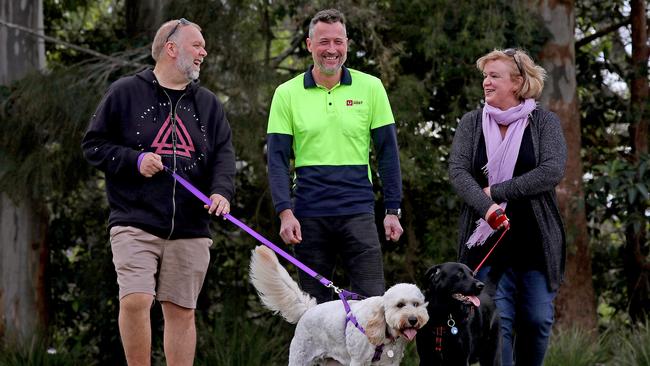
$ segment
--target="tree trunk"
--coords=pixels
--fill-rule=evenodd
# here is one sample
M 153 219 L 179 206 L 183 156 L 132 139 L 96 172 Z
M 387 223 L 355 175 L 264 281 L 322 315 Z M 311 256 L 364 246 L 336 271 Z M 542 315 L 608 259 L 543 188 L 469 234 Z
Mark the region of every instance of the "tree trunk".
M 17 205 L 6 196 L 3 193 L 0 197 L 0 258 L 2 265 L 0 271 L 0 315 L 3 319 L 0 323 L 0 337 L 9 343 L 29 341 L 34 333 L 45 328 L 47 321 L 47 302 L 48 296 L 46 274 L 48 259 L 48 249 L 46 240 L 47 224 L 47 216 L 38 213 L 46 211 L 42 208 L 35 208 L 24 202 Z
M 631 96 L 630 105 L 631 119 L 629 128 L 632 153 L 631 160 L 638 165 L 641 156 L 648 153 L 648 112 L 647 107 L 649 91 L 648 82 L 648 59 L 649 55 L 646 13 L 646 0 L 631 0 L 631 23 L 632 51 L 630 85 Z M 624 260 L 624 270 L 626 276 L 629 301 L 629 315 L 633 321 L 640 321 L 647 317 L 650 311 L 650 263 L 644 247 L 647 246 L 647 235 L 645 213 L 647 206 L 646 202 L 641 199 L 630 203 L 628 208 L 629 218 L 626 229 L 626 240 Z M 637 179 L 641 182 L 642 177 L 637 177 Z
M 556 300 L 556 326 L 563 328 L 575 326 L 590 330 L 596 329 L 597 321 L 595 296 L 592 279 L 591 257 L 588 239 L 584 197 L 582 185 L 583 169 L 580 156 L 581 142 L 581 130 L 576 89 L 576 75 L 574 39 L 575 19 L 575 6 L 572 0 L 543 0 L 530 2 L 532 8 L 542 17 L 551 37 L 538 56 L 542 66 L 547 70 L 548 77 L 541 100 L 543 105 L 558 114 L 561 120 L 568 149 L 568 157 L 565 177 L 557 188 L 558 200 L 565 223 L 567 236 L 567 257 L 565 279 Z
M 47 219 L 43 205 L 35 205 L 27 200 L 17 204 L 9 199 L 4 193 L 0 194 L 0 339 L 11 342 L 29 340 L 37 330 L 45 327 L 47 323 L 47 282 L 45 277 L 48 254 L 46 242 Z M 42 41 L 19 31 L 0 25 L 0 85 L 7 85 L 31 71 L 44 68 L 44 46 Z M 0 19 L 43 32 L 43 15 L 42 0 L 4 1 L 0 4 Z
M 632 149 L 637 160 L 643 154 L 648 153 L 648 112 L 647 106 L 649 93 L 648 76 L 648 59 L 650 55 L 650 50 L 648 46 L 648 34 L 646 13 L 647 9 L 645 0 L 631 0 L 631 19 L 632 55 L 631 94 L 631 108 L 633 121 L 630 126 L 630 135 L 632 142 Z
M 36 37 L 31 37 L 22 32 L 0 25 L 0 70 L 0 85 L 8 85 L 13 81 L 23 77 L 26 73 L 43 68 L 45 64 L 44 42 Z M 42 0 L 32 0 L 28 1 L 0 1 L 0 19 L 36 30 L 42 33 L 43 29 L 43 13 Z

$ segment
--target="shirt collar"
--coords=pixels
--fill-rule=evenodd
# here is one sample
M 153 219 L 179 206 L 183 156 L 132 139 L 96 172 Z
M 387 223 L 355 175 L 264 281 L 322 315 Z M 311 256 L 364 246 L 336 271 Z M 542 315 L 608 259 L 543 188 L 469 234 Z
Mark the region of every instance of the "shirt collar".
M 315 65 L 310 65 L 308 69 L 304 74 L 304 80 L 303 84 L 305 89 L 317 87 L 317 85 L 313 77 L 312 70 Z M 348 69 L 344 66 L 342 66 L 342 73 L 341 77 L 340 84 L 345 85 L 352 85 L 352 80 L 351 75 Z

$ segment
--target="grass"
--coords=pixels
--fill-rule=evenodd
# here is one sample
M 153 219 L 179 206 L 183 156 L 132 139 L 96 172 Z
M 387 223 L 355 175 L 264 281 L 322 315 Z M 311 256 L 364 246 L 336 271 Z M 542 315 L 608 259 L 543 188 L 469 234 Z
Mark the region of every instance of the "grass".
M 202 366 L 228 366 L 287 365 L 288 350 L 294 327 L 286 323 L 279 317 L 266 312 L 256 318 L 246 317 L 235 307 L 226 307 L 210 321 L 199 320 L 197 325 L 198 333 L 197 349 L 195 365 Z M 650 366 L 650 322 L 632 327 L 621 326 L 607 330 L 598 336 L 581 330 L 575 329 L 554 332 L 545 361 L 545 366 Z M 17 346 L 0 345 L 0 366 L 92 366 L 100 364 L 90 359 L 83 352 L 83 346 L 79 345 L 77 350 L 67 351 L 59 349 L 55 354 L 48 353 L 48 344 L 40 338 L 36 338 L 29 343 Z M 414 341 L 407 346 L 402 365 L 407 366 L 419 365 Z M 156 356 L 152 365 L 165 365 L 163 358 Z M 159 356 L 162 352 L 153 352 Z
M 294 328 L 277 317 L 262 320 L 252 321 L 241 318 L 227 319 L 222 315 L 211 327 L 199 326 L 200 331 L 197 347 L 197 354 L 195 365 L 245 366 L 256 365 L 286 365 L 288 361 L 288 350 Z
M 618 347 L 616 354 L 613 356 L 612 365 L 619 366 L 650 366 L 650 321 L 646 321 L 645 323 L 639 325 L 630 331 L 626 332 L 619 332 L 616 337 L 616 347 Z
M 26 342 L 20 345 L 16 345 L 0 344 L 0 366 L 77 366 L 82 364 L 86 366 L 95 365 L 92 361 L 83 356 L 81 352 L 76 351 L 63 353 L 54 351 L 54 349 L 47 346 L 42 337 L 36 336 L 30 342 Z
M 604 365 L 608 357 L 608 348 L 606 340 L 609 331 L 600 336 L 589 332 L 575 328 L 573 329 L 563 330 L 554 332 L 551 338 L 551 342 L 547 351 L 544 365 L 549 366 L 564 366 L 568 365 L 575 366 L 585 366 Z

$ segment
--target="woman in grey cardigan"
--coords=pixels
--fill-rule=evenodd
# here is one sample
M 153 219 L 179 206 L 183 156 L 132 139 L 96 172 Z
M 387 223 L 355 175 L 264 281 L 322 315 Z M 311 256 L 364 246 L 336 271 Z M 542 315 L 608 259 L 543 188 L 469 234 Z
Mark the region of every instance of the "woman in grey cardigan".
M 512 365 L 514 360 L 520 365 L 542 365 L 554 317 L 553 301 L 562 280 L 565 264 L 565 234 L 555 195 L 555 187 L 563 177 L 566 159 L 566 147 L 559 119 L 554 113 L 539 108 L 535 103 L 543 88 L 545 70 L 539 66 L 521 49 L 493 50 L 477 60 L 477 67 L 484 74 L 483 86 L 485 98 L 485 107 L 465 114 L 458 125 L 453 141 L 449 170 L 451 183 L 463 202 L 459 226 L 459 260 L 474 268 L 484 259 L 508 223 L 503 221 L 508 216 L 510 229 L 483 266 L 477 276 L 499 282 L 495 299 L 501 318 L 502 350 L 502 365 Z

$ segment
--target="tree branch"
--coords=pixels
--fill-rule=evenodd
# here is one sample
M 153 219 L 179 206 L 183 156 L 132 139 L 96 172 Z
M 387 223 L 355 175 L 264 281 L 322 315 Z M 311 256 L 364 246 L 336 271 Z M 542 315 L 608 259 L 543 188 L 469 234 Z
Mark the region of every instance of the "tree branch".
M 294 51 L 302 41 L 304 37 L 302 30 L 298 29 L 294 34 L 290 44 L 285 50 L 271 60 L 270 65 L 271 68 L 277 68 L 281 62 L 294 52 Z
M 631 20 L 629 18 L 625 20 L 618 23 L 613 24 L 607 27 L 593 33 L 580 39 L 575 42 L 575 49 L 579 48 L 587 44 L 596 39 L 606 35 L 618 29 L 623 26 L 630 24 Z
M 126 60 L 103 54 L 94 50 L 73 44 L 53 37 L 47 36 L 31 29 L 23 26 L 0 20 L 0 25 L 19 30 L 49 42 L 60 44 L 72 49 L 95 56 L 95 57 L 107 60 L 120 65 L 142 67 L 148 66 L 145 64 Z

